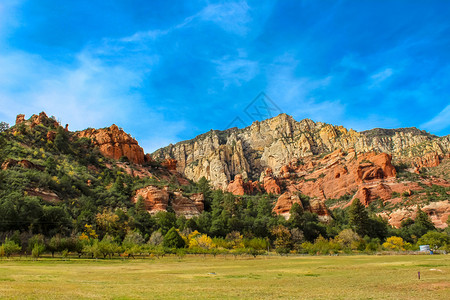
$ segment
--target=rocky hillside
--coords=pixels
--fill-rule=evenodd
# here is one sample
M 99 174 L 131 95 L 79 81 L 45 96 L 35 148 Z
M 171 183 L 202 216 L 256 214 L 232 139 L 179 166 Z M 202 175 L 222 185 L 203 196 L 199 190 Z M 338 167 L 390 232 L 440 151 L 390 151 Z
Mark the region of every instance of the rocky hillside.
M 450 149 L 450 136 L 438 137 L 415 128 L 385 129 L 374 129 L 367 131 L 359 132 L 339 126 L 332 125 L 307 119 L 298 122 L 288 115 L 280 114 L 279 116 L 260 122 L 256 121 L 250 126 L 243 129 L 232 128 L 225 131 L 211 131 L 198 136 L 194 139 L 177 143 L 158 150 L 151 155 L 156 159 L 165 159 L 170 158 L 178 161 L 177 170 L 182 173 L 188 178 L 196 181 L 204 176 L 217 188 L 227 189 L 228 183 L 239 173 L 246 179 L 256 180 L 262 179 L 265 168 L 271 168 L 276 176 L 280 173 L 281 168 L 293 160 L 314 155 L 325 155 L 339 148 L 346 152 L 351 149 L 357 153 L 374 151 L 391 154 L 394 162 L 406 164 L 415 168 L 416 173 L 422 167 L 433 167 L 439 165 L 442 159 L 449 157 Z

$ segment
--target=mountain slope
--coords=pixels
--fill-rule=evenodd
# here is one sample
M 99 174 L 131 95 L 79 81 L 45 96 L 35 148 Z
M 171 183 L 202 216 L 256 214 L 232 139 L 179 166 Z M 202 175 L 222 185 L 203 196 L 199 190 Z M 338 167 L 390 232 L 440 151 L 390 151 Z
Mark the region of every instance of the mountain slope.
M 178 161 L 177 170 L 182 173 L 188 178 L 196 181 L 202 177 L 206 177 L 215 187 L 225 189 L 230 181 L 238 174 L 242 174 L 244 178 L 255 180 L 260 179 L 263 171 L 269 166 L 277 175 L 281 168 L 294 159 L 304 157 L 329 153 L 337 149 L 347 150 L 354 149 L 357 153 L 373 151 L 392 154 L 394 161 L 411 164 L 420 167 L 425 166 L 416 158 L 428 153 L 436 154 L 441 159 L 447 157 L 450 152 L 450 136 L 438 137 L 415 128 L 385 129 L 375 129 L 359 132 L 341 127 L 305 119 L 298 122 L 288 115 L 281 114 L 276 117 L 260 122 L 256 121 L 251 126 L 241 129 L 234 128 L 223 131 L 210 131 L 191 140 L 180 142 L 155 151 L 152 156 L 156 159 L 172 158 Z

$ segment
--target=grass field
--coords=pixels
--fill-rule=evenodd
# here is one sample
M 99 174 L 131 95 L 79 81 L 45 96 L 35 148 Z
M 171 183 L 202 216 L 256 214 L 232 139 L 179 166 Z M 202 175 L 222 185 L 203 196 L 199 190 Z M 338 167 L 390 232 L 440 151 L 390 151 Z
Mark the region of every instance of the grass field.
M 290 299 L 450 299 L 450 255 L 399 255 L 395 256 L 284 257 L 272 256 L 254 258 L 212 257 L 187 257 L 180 259 L 171 256 L 159 259 L 120 260 L 83 260 L 73 259 L 69 261 L 46 259 L 34 261 L 25 258 L 0 261 L 0 298 L 7 299 L 209 299 L 271 299 L 275 298 Z M 418 280 L 418 271 L 422 273 Z

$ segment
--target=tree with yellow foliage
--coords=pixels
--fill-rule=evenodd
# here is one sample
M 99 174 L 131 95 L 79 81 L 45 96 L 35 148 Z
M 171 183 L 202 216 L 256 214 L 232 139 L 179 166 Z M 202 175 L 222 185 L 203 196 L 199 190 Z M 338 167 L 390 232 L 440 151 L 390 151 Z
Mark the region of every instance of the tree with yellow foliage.
M 396 251 L 403 251 L 407 250 L 411 248 L 411 244 L 407 242 L 403 242 L 405 241 L 400 237 L 394 236 L 390 236 L 392 237 L 387 238 L 385 244 L 384 242 L 382 246 L 387 250 Z

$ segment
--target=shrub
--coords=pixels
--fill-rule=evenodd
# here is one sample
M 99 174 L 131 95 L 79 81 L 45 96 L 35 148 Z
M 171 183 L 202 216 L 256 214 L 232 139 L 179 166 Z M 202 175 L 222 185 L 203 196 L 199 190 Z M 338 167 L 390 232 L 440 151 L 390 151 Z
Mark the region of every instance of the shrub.
M 1 245 L 2 250 L 0 250 L 6 257 L 10 257 L 12 255 L 20 252 L 21 251 L 21 247 L 15 242 L 6 238 L 5 242 Z
M 167 233 L 164 237 L 163 243 L 164 247 L 173 248 L 182 248 L 185 246 L 185 242 L 183 239 L 174 227 L 172 227 Z
M 32 257 L 36 259 L 38 259 L 43 252 L 44 252 L 45 248 L 46 247 L 42 244 L 36 243 L 32 249 Z

